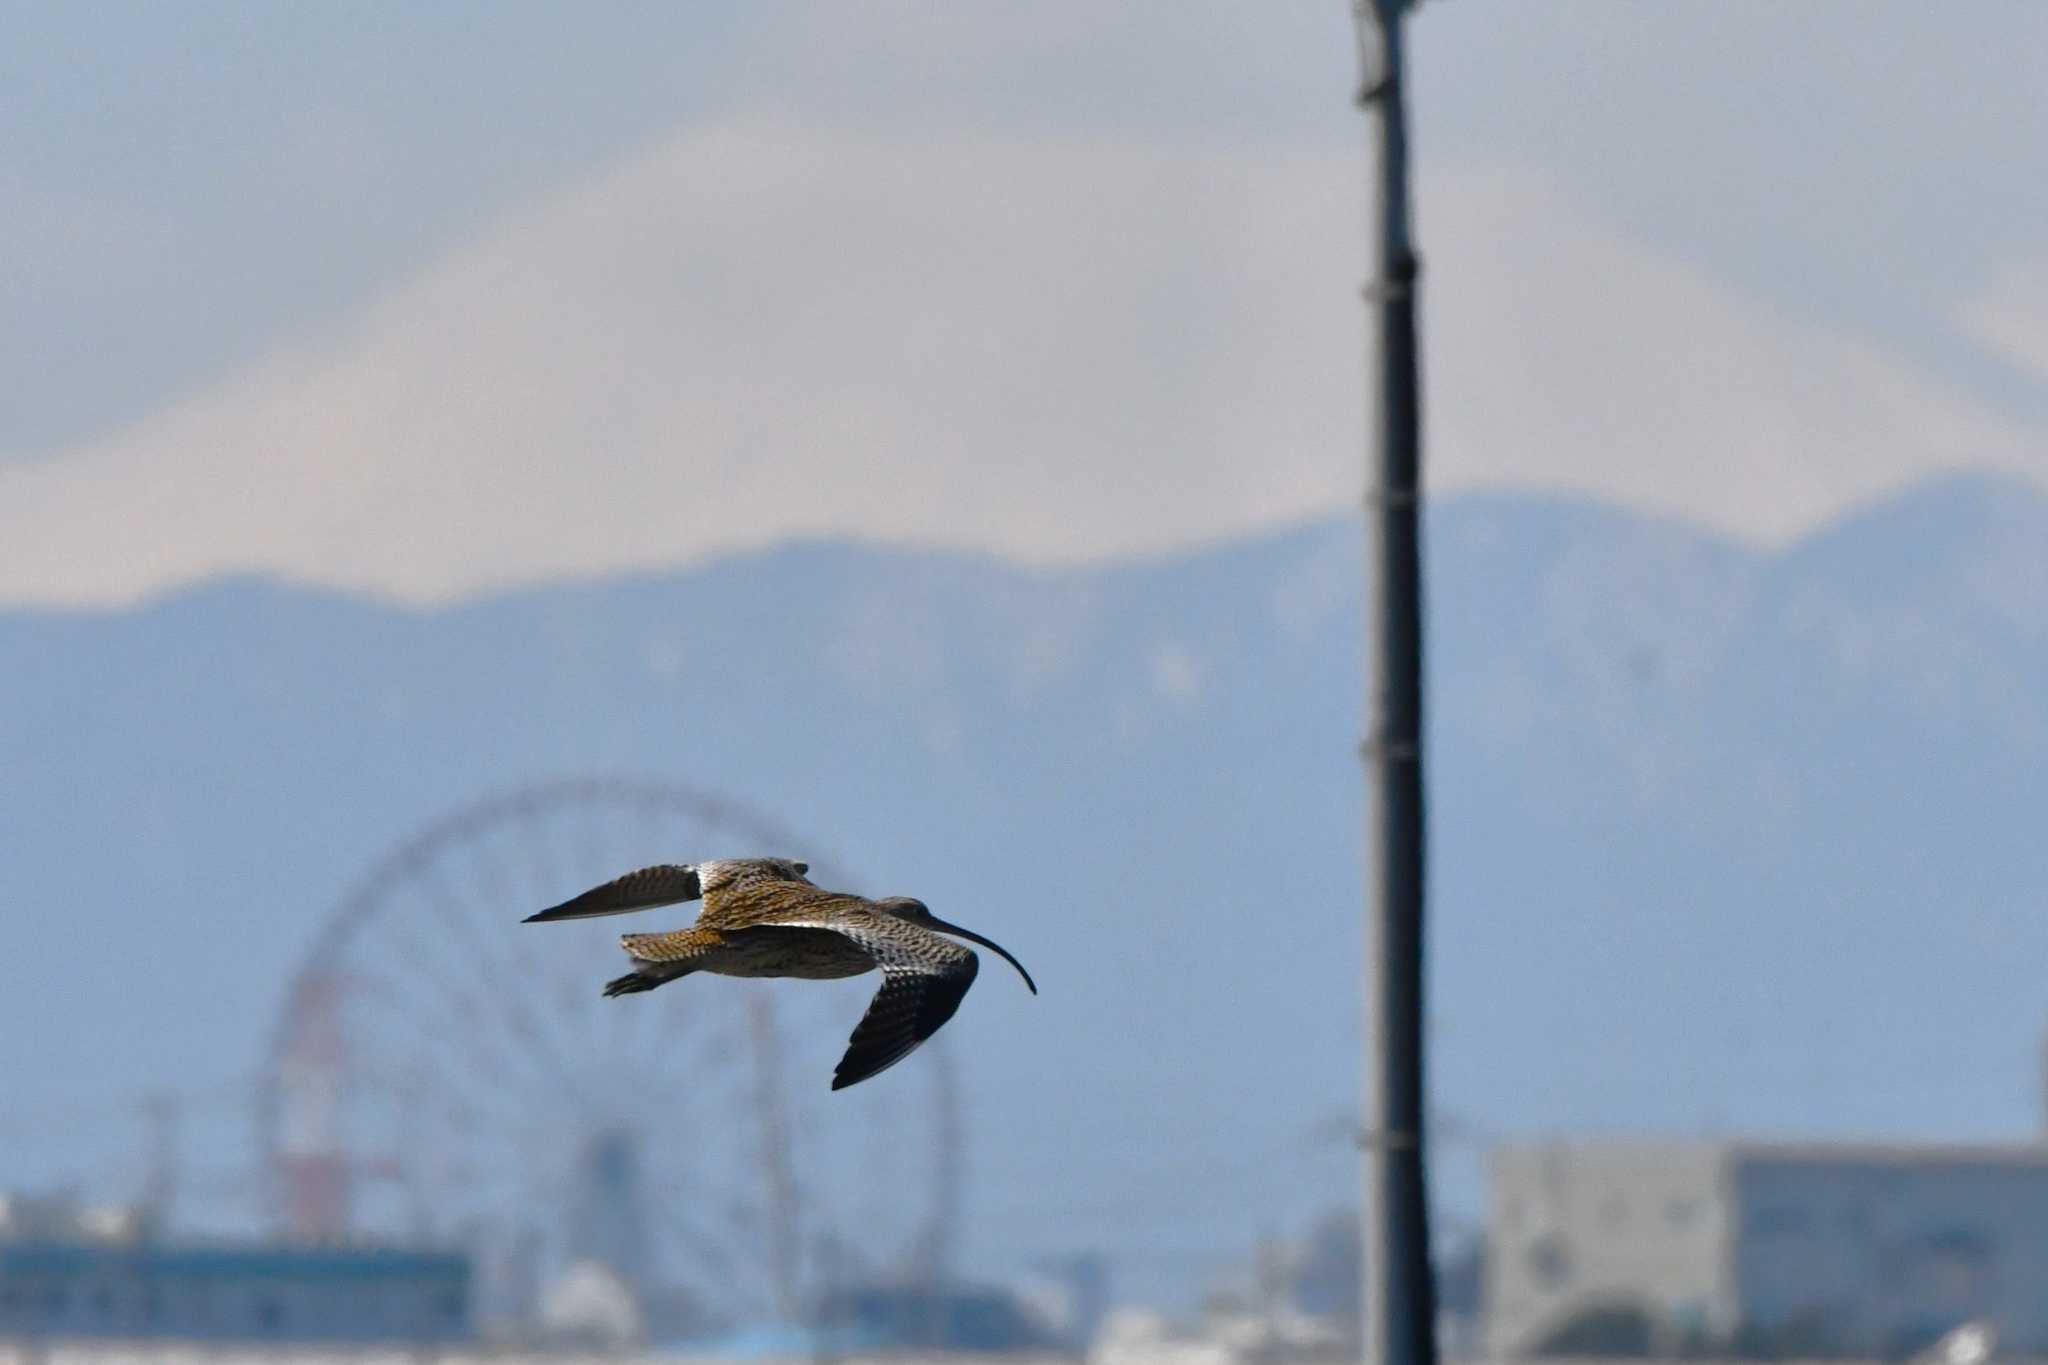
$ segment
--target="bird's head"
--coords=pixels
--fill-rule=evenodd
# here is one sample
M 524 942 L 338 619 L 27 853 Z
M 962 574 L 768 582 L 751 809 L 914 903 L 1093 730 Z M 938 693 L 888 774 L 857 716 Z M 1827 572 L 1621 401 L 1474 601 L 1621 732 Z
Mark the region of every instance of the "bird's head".
M 894 897 L 875 902 L 877 908 L 893 916 L 927 929 L 961 938 L 992 950 L 1017 970 L 1030 991 L 1035 995 L 1036 987 L 1030 975 L 1016 958 L 994 941 L 936 917 L 921 900 L 909 897 Z

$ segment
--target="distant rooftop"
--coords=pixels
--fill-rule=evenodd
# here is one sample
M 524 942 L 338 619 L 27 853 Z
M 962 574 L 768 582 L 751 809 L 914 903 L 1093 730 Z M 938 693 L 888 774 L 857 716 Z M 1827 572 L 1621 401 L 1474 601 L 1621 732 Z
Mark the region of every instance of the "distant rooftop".
M 1875 1165 L 2048 1165 L 2048 1142 L 1965 1142 L 1810 1138 L 1792 1139 L 1755 1137 L 1678 1137 L 1634 1135 L 1511 1140 L 1500 1143 L 1500 1150 L 1521 1153 L 1552 1151 L 1568 1154 L 1655 1157 L 1670 1155 L 1717 1156 L 1727 1159 L 1870 1164 Z

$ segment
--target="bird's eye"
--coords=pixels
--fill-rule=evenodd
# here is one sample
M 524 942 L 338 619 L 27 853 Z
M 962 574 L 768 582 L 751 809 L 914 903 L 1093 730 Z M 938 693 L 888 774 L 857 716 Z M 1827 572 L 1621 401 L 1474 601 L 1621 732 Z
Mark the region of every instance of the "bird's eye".
M 796 872 L 800 875 L 804 875 L 808 873 L 809 869 L 809 864 L 805 862 L 795 862 L 793 865 Z

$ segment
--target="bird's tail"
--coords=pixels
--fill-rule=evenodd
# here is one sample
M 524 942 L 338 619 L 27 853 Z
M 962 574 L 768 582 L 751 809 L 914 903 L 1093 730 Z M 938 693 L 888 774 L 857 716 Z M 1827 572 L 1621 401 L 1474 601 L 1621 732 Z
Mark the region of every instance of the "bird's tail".
M 706 952 L 723 944 L 715 931 L 693 929 L 661 933 L 631 933 L 620 935 L 620 945 L 636 966 L 636 971 L 607 983 L 603 993 L 607 997 L 647 991 L 698 969 Z

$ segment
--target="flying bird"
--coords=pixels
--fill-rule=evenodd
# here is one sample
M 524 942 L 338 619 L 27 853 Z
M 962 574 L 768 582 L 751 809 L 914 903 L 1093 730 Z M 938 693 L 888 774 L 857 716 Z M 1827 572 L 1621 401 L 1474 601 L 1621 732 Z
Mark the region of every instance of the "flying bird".
M 651 866 L 632 872 L 527 918 L 526 924 L 622 914 L 701 899 L 704 907 L 691 927 L 667 932 L 623 934 L 620 941 L 634 969 L 604 986 L 606 997 L 645 992 L 698 970 L 739 977 L 843 978 L 880 968 L 884 978 L 835 1072 L 831 1089 L 839 1090 L 875 1075 L 903 1059 L 951 1018 L 978 973 L 977 954 L 941 935 L 952 935 L 989 948 L 1014 966 L 1035 996 L 1035 983 L 1016 958 L 991 940 L 935 917 L 923 902 L 906 896 L 877 900 L 819 888 L 807 878 L 808 864 L 776 857 Z

